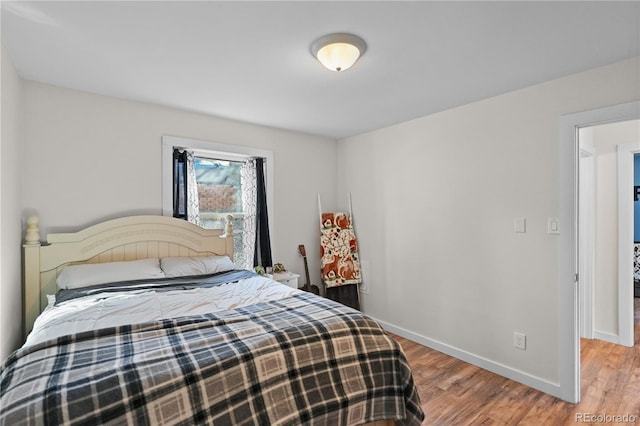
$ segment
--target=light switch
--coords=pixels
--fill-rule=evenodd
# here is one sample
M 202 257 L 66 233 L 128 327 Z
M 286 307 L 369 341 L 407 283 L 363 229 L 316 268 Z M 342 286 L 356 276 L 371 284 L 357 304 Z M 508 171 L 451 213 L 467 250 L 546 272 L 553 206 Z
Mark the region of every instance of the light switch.
M 514 227 L 514 231 L 517 233 L 525 233 L 526 231 L 526 218 L 522 217 L 517 217 L 519 218 L 515 218 Z
M 555 218 L 549 217 L 548 220 L 548 234 L 560 234 L 559 223 L 559 218 Z

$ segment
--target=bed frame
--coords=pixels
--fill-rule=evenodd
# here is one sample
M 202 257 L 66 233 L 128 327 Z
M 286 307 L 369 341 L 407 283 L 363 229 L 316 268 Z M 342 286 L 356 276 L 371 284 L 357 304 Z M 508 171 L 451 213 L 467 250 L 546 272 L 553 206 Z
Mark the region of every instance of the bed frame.
M 233 260 L 233 230 L 231 222 L 232 216 L 227 216 L 225 229 L 205 229 L 184 220 L 164 216 L 140 215 L 109 220 L 73 233 L 60 233 L 48 234 L 46 243 L 40 242 L 39 220 L 35 215 L 28 218 L 23 248 L 24 286 L 23 305 L 24 337 L 31 331 L 34 321 L 47 305 L 47 294 L 53 294 L 57 291 L 56 279 L 64 267 L 70 264 L 102 263 L 174 256 L 188 256 L 227 255 Z

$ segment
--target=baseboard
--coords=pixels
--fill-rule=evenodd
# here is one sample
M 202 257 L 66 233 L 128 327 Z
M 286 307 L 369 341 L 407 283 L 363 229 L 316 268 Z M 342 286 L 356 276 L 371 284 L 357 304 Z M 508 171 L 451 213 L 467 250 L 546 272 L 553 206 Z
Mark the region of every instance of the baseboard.
M 599 331 L 594 329 L 593 338 L 615 344 L 621 344 L 620 341 L 620 336 L 612 333 Z
M 463 361 L 525 385 L 556 397 L 562 399 L 560 385 L 504 365 L 476 355 L 441 342 L 428 338 L 389 323 L 373 318 L 386 330 L 405 338 Z

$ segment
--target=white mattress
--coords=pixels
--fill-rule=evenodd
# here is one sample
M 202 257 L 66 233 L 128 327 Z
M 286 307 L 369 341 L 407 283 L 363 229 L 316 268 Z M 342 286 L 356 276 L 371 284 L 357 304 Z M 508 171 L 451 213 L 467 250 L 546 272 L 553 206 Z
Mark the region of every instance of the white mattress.
M 256 276 L 251 278 L 214 287 L 160 292 L 145 290 L 130 292 L 100 293 L 87 297 L 71 300 L 54 306 L 55 296 L 49 295 L 49 305 L 35 321 L 33 330 L 29 335 L 23 347 L 30 346 L 49 339 L 89 330 L 177 317 L 191 315 L 197 315 L 231 309 L 268 301 L 279 300 L 302 292 L 265 277 Z

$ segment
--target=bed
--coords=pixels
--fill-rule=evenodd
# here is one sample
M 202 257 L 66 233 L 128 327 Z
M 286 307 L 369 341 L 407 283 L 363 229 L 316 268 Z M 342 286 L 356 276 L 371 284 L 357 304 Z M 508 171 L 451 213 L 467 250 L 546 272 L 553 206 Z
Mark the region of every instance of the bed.
M 388 336 L 376 322 L 354 309 L 234 267 L 231 220 L 223 230 L 205 230 L 185 221 L 159 216 L 136 216 L 110 220 L 73 233 L 47 235 L 47 244 L 40 243 L 37 218 L 28 219 L 24 250 L 24 319 L 26 343 L 2 364 L 0 424 L 261 424 L 327 424 L 346 425 L 369 424 L 420 424 L 424 417 L 409 365 L 398 343 Z

